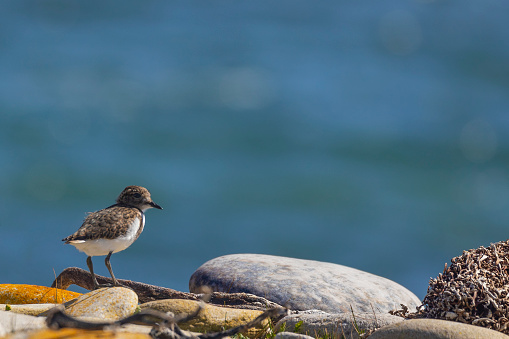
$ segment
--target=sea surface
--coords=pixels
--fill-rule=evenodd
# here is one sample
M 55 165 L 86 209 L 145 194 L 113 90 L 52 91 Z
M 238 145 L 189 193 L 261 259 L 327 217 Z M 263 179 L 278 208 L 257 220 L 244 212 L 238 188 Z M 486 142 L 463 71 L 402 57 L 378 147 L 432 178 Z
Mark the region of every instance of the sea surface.
M 87 213 L 111 205 L 126 185 L 145 185 L 164 210 L 148 210 L 143 234 L 129 249 L 111 256 L 115 276 L 187 291 L 189 276 L 204 262 L 218 256 L 235 253 L 259 253 L 331 262 L 356 268 L 397 281 L 423 299 L 430 279 L 439 275 L 448 261 L 466 250 L 509 239 L 509 30 L 506 25 L 509 2 L 500 0 L 344 1 L 144 1 L 5 0 L 0 3 L 0 283 L 50 284 L 62 270 L 73 265 L 86 269 L 86 256 L 60 240 L 78 229 Z M 100 256 L 93 259 L 98 274 L 109 275 Z

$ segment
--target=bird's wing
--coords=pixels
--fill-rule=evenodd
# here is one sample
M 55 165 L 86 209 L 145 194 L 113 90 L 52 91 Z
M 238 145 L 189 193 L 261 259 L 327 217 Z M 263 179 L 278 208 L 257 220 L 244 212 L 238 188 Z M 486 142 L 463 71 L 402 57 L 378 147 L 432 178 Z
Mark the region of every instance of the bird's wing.
M 139 216 L 141 212 L 135 208 L 132 208 L 114 205 L 108 208 L 95 212 L 90 213 L 85 219 L 81 227 L 73 234 L 61 240 L 67 243 L 102 238 L 110 239 L 119 237 L 126 233 L 129 226 L 130 226 L 128 220 Z

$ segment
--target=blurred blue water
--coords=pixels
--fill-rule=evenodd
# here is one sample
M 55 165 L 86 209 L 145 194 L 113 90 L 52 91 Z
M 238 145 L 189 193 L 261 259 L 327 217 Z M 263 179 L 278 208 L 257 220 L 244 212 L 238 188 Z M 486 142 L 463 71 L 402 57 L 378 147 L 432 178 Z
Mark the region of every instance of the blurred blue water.
M 467 249 L 507 239 L 509 219 L 509 136 L 509 32 L 506 28 L 507 1 L 446 1 L 322 2 L 282 1 L 276 2 L 122 2 L 121 7 L 114 3 L 54 0 L 48 1 L 4 1 L 0 6 L 0 232 L 0 282 L 50 284 L 56 274 L 69 265 L 86 268 L 85 255 L 59 241 L 79 228 L 86 212 L 109 206 L 124 187 L 133 184 L 146 186 L 163 211 L 147 211 L 147 229 L 132 247 L 111 257 L 116 277 L 148 282 L 187 291 L 188 278 L 205 260 L 231 253 L 262 253 L 333 262 L 357 268 L 395 280 L 423 298 L 429 278 L 441 273 L 444 263 Z M 98 273 L 108 275 L 101 258 L 95 258 Z

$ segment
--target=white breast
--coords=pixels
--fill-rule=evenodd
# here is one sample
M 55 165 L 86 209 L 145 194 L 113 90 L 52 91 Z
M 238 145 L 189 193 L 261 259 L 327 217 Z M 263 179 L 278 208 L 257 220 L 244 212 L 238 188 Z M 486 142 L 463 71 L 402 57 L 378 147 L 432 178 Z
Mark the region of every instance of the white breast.
M 89 256 L 102 256 L 106 255 L 110 252 L 115 253 L 126 249 L 136 240 L 136 236 L 139 228 L 144 226 L 145 220 L 144 214 L 142 214 L 141 224 L 139 218 L 136 218 L 133 222 L 127 233 L 125 235 L 115 239 L 106 239 L 84 240 L 71 241 L 70 244 L 76 247 L 79 251 L 83 252 Z

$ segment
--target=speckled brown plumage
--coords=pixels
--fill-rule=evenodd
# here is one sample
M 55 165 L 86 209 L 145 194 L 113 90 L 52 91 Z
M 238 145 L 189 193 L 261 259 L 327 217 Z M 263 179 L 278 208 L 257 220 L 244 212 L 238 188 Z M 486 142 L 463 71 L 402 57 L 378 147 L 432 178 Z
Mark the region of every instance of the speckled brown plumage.
M 142 213 L 138 208 L 118 205 L 117 204 L 99 211 L 90 213 L 86 218 L 80 228 L 73 234 L 63 239 L 67 243 L 74 240 L 76 240 L 112 239 L 117 238 L 126 234 L 134 219 L 139 217 L 141 225 L 136 236 L 137 239 L 143 230 Z
M 143 230 L 144 225 L 143 220 L 143 210 L 154 207 L 160 209 L 162 208 L 152 201 L 150 193 L 146 188 L 139 186 L 128 186 L 121 192 L 116 201 L 117 203 L 107 208 L 89 214 L 84 221 L 81 227 L 73 234 L 61 240 L 67 244 L 73 241 L 78 240 L 113 239 L 124 236 L 132 225 L 135 218 L 139 218 L 140 226 L 136 235 L 136 240 Z

